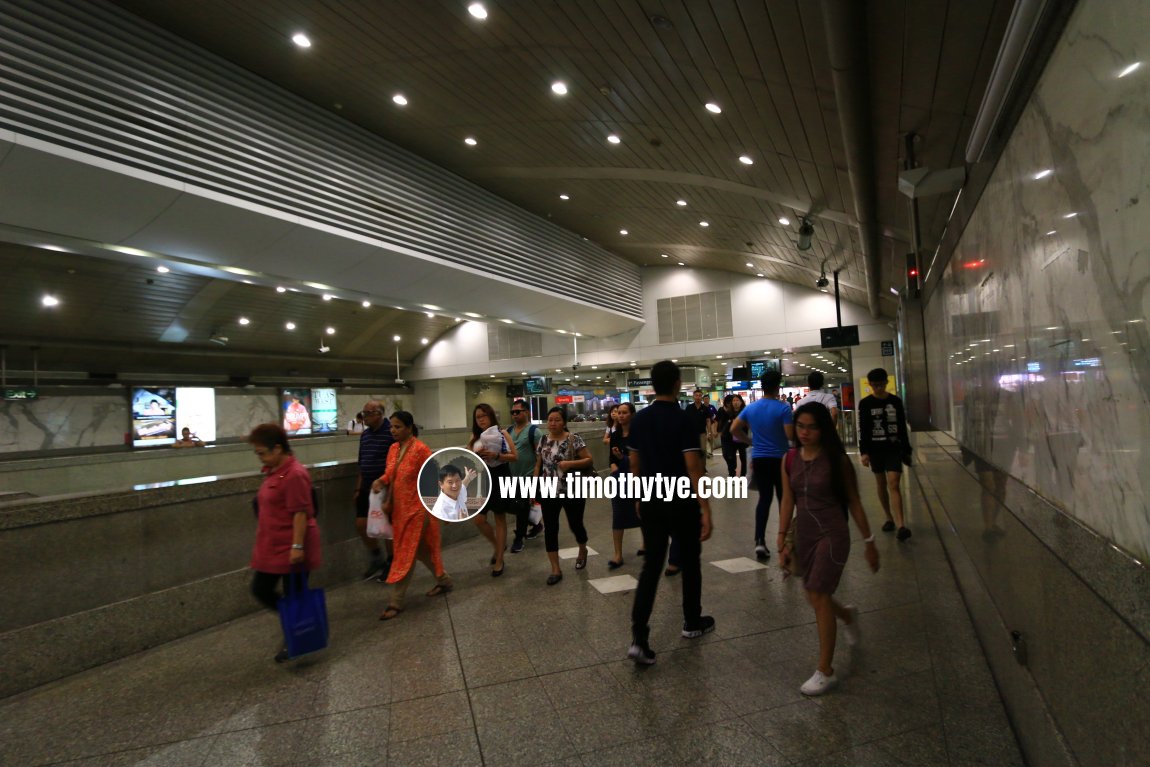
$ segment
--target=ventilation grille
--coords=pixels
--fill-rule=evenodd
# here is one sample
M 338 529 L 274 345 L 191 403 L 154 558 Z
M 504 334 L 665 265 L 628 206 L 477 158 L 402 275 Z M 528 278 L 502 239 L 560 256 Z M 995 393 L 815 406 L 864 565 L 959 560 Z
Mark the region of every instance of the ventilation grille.
M 0 128 L 285 213 L 355 235 L 378 239 L 420 255 L 499 275 L 532 273 L 545 262 L 550 284 L 581 284 L 594 273 L 598 288 L 580 297 L 588 303 L 642 320 L 641 286 L 638 267 L 383 139 L 109 4 L 56 0 L 6 0 L 0 7 Z
M 662 344 L 733 337 L 733 328 L 730 291 L 715 291 L 704 293 L 659 299 L 657 303 L 659 342 Z
M 489 324 L 488 329 L 488 351 L 490 360 L 501 360 L 542 356 L 542 337 L 540 333 L 515 329 Z

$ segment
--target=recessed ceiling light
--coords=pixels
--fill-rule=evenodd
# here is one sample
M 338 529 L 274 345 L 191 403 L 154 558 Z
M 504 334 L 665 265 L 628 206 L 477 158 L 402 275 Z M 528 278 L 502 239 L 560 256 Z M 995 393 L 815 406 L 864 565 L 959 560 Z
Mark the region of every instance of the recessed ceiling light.
M 425 337 L 420 339 L 422 345 L 426 345 L 429 343 L 429 339 Z
M 628 230 L 626 229 L 621 229 L 619 233 L 625 236 L 629 234 Z
M 46 307 L 54 307 L 58 306 L 60 302 L 59 299 L 54 296 L 50 295 L 44 295 L 41 300 L 42 305 Z
M 764 275 L 763 273 L 757 273 L 757 275 L 756 276 L 761 278 L 765 276 Z
M 565 194 L 560 194 L 559 197 L 562 200 L 568 200 L 570 199 L 569 195 Z
M 1052 326 L 1044 328 L 1049 331 L 1058 330 L 1058 327 L 1056 326 Z
M 613 144 L 617 144 L 621 143 L 621 139 L 616 134 L 611 134 L 607 136 L 607 141 Z
M 295 330 L 296 326 L 294 322 L 290 322 L 285 323 L 285 328 L 290 331 Z
M 397 335 L 393 335 L 393 341 L 397 343 L 401 341 L 401 336 Z
M 1123 69 L 1117 76 L 1118 78 L 1122 78 L 1132 73 L 1141 67 L 1141 62 L 1134 62 Z
M 334 335 L 336 332 L 336 328 L 330 326 L 326 328 L 326 333 L 329 335 Z
M 392 101 L 396 104 L 400 106 L 405 106 L 408 104 L 408 100 L 406 98 L 403 94 L 396 94 L 392 96 Z
M 558 329 L 557 332 L 561 334 L 566 334 L 567 332 L 567 331 L 562 329 Z
M 598 366 L 593 364 L 592 369 L 597 369 Z
M 477 313 L 469 312 L 462 313 L 466 316 L 473 318 L 480 318 L 483 316 Z
M 477 19 L 482 20 L 487 19 L 487 12 L 482 3 L 475 2 L 468 6 L 468 12 Z
M 662 258 L 669 258 L 669 255 L 664 253 L 660 254 Z
M 786 217 L 780 217 L 778 220 L 781 225 L 785 226 L 789 226 L 790 224 L 790 220 Z
M 463 142 L 469 146 L 476 146 L 478 142 L 474 137 L 466 137 Z
M 743 155 L 738 158 L 740 163 L 747 165 L 753 165 L 753 159 L 747 155 Z
M 370 308 L 371 305 L 370 301 L 365 300 L 361 302 L 361 306 L 364 308 Z
M 325 301 L 331 301 L 333 297 L 331 294 L 326 294 L 326 293 L 322 295 L 322 300 Z
M 1049 176 L 1053 173 L 1052 169 L 1044 169 L 1044 170 L 1037 172 L 1033 177 L 1034 180 L 1040 180 Z
M 434 313 L 430 312 L 427 312 L 425 313 L 428 318 L 433 318 L 435 317 Z
M 562 372 L 561 369 L 555 369 L 556 374 L 557 373 L 561 373 Z
M 502 319 L 500 320 L 502 323 L 509 324 L 514 324 L 514 321 L 509 319 Z
M 301 48 L 310 48 L 312 44 L 307 35 L 303 33 L 295 33 L 292 37 L 292 42 Z
M 702 227 L 709 227 L 710 223 L 704 220 L 705 221 L 700 221 L 699 224 Z
M 1075 217 L 1079 214 L 1076 212 L 1072 212 L 1061 216 L 1065 219 L 1070 219 Z
M 723 355 L 716 355 L 716 359 L 722 359 L 723 357 Z
M 721 107 L 717 104 L 713 102 L 709 102 L 705 104 L 705 109 L 710 112 L 714 114 L 720 114 L 722 111 Z
M 1051 236 L 1056 234 L 1057 233 L 1056 230 L 1051 230 L 1046 233 L 1046 236 Z
M 284 293 L 288 290 L 286 288 L 281 286 L 277 286 L 275 290 L 276 290 L 277 293 Z
M 157 273 L 165 274 L 170 272 L 169 268 L 161 265 L 156 268 Z
M 565 83 L 561 81 L 557 81 L 551 84 L 551 91 L 557 95 L 565 95 L 568 93 L 568 89 Z
M 489 377 L 491 378 L 495 378 L 495 375 L 494 374 L 490 374 Z
M 676 201 L 676 205 L 682 207 L 686 206 L 688 204 L 686 200 L 685 200 L 680 199 Z
M 747 262 L 746 265 L 748 267 L 752 267 L 753 269 L 753 263 L 749 262 Z
M 678 262 L 678 265 L 681 266 L 685 266 L 685 263 L 683 262 Z
M 244 317 L 240 317 L 238 320 L 238 324 L 245 326 L 249 324 L 250 324 L 250 320 L 248 318 Z

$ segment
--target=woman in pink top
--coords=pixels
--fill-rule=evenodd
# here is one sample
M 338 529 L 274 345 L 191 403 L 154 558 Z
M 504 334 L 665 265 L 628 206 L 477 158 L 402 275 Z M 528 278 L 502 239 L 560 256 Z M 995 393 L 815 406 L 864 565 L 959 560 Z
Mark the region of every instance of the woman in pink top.
M 307 469 L 294 458 L 286 433 L 279 425 L 269 423 L 256 426 L 247 439 L 263 466 L 265 477 L 257 494 L 257 528 L 251 563 L 254 572 L 251 587 L 252 593 L 261 604 L 275 612 L 280 596 L 277 589 L 279 581 L 292 572 L 309 572 L 318 568 L 322 561 L 319 535 L 312 498 L 312 483 Z M 278 662 L 288 659 L 286 650 L 281 650 L 274 659 Z

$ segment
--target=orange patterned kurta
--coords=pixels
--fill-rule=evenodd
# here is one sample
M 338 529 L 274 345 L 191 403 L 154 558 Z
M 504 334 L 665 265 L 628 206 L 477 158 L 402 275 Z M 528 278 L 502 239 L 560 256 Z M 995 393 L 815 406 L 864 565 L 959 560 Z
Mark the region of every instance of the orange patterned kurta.
M 433 452 L 428 446 L 416 438 L 411 437 L 401 465 L 395 466 L 402 446 L 398 443 L 393 443 L 389 449 L 383 480 L 391 489 L 391 521 L 394 533 L 393 558 L 387 582 L 396 583 L 403 579 L 414 565 L 417 551 L 421 541 L 426 544 L 437 577 L 445 573 L 441 555 L 441 542 L 439 521 L 430 515 L 423 505 L 418 489 L 418 476 L 421 468 Z

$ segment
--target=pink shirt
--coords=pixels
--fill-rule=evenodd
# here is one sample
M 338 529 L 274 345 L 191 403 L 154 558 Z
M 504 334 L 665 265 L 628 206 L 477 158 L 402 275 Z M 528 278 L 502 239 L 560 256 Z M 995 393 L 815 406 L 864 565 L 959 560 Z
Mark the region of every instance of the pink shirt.
M 288 456 L 275 470 L 268 470 L 258 493 L 259 512 L 256 537 L 250 566 L 257 571 L 276 574 L 291 573 L 290 556 L 293 534 L 293 519 L 296 512 L 305 511 L 308 516 L 304 545 L 305 560 L 303 566 L 308 572 L 317 569 L 321 563 L 320 539 L 311 496 L 312 483 L 307 469 L 292 456 Z

